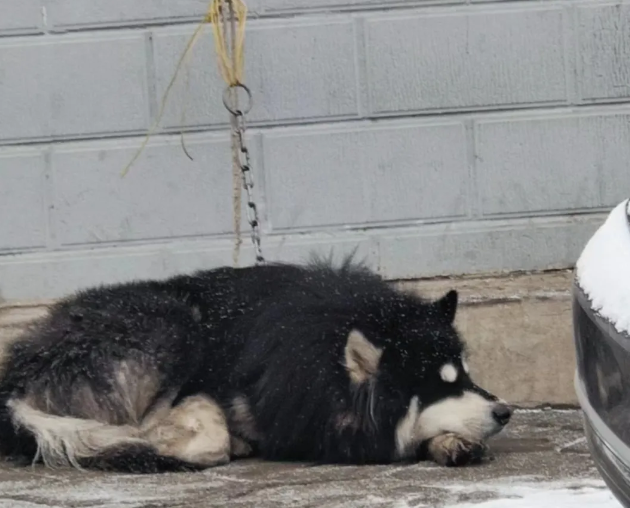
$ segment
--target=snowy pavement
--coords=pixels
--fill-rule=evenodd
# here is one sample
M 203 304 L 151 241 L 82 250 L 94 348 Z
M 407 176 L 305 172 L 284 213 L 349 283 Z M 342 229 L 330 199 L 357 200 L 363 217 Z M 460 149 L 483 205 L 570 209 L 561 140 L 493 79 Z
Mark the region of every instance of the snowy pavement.
M 527 481 L 517 478 L 495 483 L 487 483 L 474 487 L 494 496 L 496 498 L 480 502 L 468 502 L 446 505 L 446 508 L 585 508 L 589 507 L 608 508 L 619 508 L 620 504 L 616 501 L 610 492 L 600 480 L 580 480 L 543 482 Z M 467 487 L 469 493 L 471 487 Z
M 356 467 L 316 467 L 298 464 L 263 463 L 256 461 L 242 461 L 201 473 L 151 476 L 111 475 L 65 471 L 50 471 L 39 467 L 19 469 L 0 465 L 0 508 L 42 508 L 63 507 L 86 508 L 200 508 L 220 506 L 262 508 L 282 507 L 379 508 L 549 508 L 580 507 L 616 508 L 620 506 L 605 487 L 593 465 L 583 440 L 580 413 L 572 411 L 518 412 L 509 431 L 494 440 L 492 447 L 494 458 L 475 468 L 447 469 L 424 463 L 411 465 Z

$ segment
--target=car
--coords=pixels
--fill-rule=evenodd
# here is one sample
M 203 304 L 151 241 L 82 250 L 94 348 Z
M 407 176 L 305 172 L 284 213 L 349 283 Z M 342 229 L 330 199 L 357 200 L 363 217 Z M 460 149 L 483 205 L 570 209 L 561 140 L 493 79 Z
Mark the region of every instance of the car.
M 585 432 L 590 451 L 599 471 L 607 485 L 623 506 L 630 508 L 630 200 L 625 200 L 612 210 L 605 221 L 589 240 L 576 263 L 572 290 L 573 332 L 576 355 L 575 390 L 583 413 Z

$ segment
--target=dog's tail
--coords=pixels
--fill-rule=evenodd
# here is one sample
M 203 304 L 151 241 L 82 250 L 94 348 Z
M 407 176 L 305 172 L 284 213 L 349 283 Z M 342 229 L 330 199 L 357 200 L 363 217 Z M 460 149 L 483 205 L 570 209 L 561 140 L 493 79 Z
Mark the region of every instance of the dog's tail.
M 25 430 L 33 436 L 37 444 L 37 452 L 36 461 L 40 459 L 49 467 L 56 467 L 72 465 L 80 468 L 80 460 L 97 456 L 103 451 L 111 447 L 119 447 L 126 444 L 137 445 L 143 441 L 137 437 L 137 430 L 131 426 L 110 425 L 91 420 L 47 414 L 31 406 L 28 402 L 18 399 L 12 399 L 7 402 L 7 407 L 11 414 L 13 424 L 18 431 Z
M 51 415 L 33 407 L 26 401 L 14 398 L 8 401 L 6 406 L 11 416 L 13 426 L 16 432 L 26 432 L 34 438 L 37 448 L 33 462 L 41 461 L 47 466 L 52 468 L 70 465 L 80 469 L 84 467 L 103 470 L 136 473 L 153 473 L 196 469 L 197 466 L 175 458 L 161 456 L 151 444 L 139 436 L 140 430 L 136 427 L 129 425 L 111 425 L 92 420 L 72 417 Z

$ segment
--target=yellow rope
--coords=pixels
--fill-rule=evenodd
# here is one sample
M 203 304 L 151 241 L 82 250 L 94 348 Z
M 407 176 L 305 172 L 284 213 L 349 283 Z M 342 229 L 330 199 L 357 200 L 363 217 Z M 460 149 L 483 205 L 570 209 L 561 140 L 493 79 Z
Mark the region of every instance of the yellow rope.
M 187 61 L 191 51 L 198 39 L 206 23 L 212 23 L 216 51 L 221 74 L 230 88 L 242 83 L 244 63 L 244 51 L 245 29 L 247 18 L 247 7 L 243 0 L 212 0 L 204 17 L 195 30 L 178 62 L 174 73 L 163 95 L 157 116 L 146 135 L 141 145 L 131 160 L 124 169 L 121 176 L 125 177 L 132 166 L 138 159 L 146 147 L 150 138 L 156 131 L 164 115 L 168 98 L 176 82 L 182 67 Z M 233 183 L 233 205 L 234 225 L 236 238 L 233 255 L 233 264 L 237 266 L 242 241 L 241 236 L 241 197 L 242 189 L 238 148 L 235 139 L 235 121 L 233 117 L 232 122 L 232 145 L 233 165 L 232 169 Z M 235 109 L 237 101 L 237 90 L 232 88 L 231 92 Z M 182 148 L 189 158 L 184 142 L 182 130 L 180 133 Z M 186 111 L 185 105 L 182 114 L 182 126 Z M 231 48 L 227 47 L 228 39 L 231 43 Z M 186 86 L 187 92 L 189 84 L 187 76 Z M 235 24 L 227 23 L 233 19 Z M 229 37 L 225 30 L 230 30 Z
M 235 237 L 235 241 L 232 255 L 233 259 L 233 266 L 238 268 L 239 264 L 240 251 L 242 244 L 241 228 L 242 216 L 241 212 L 242 206 L 242 183 L 241 168 L 239 162 L 239 151 L 236 139 L 234 134 L 232 134 L 232 186 L 233 190 L 232 194 L 233 200 L 233 222 Z
M 187 60 L 190 52 L 196 43 L 206 23 L 212 23 L 216 48 L 219 59 L 219 68 L 223 77 L 229 85 L 235 85 L 241 83 L 244 63 L 243 52 L 247 14 L 247 8 L 243 0 L 232 0 L 234 8 L 234 14 L 237 20 L 237 30 L 235 46 L 234 65 L 232 65 L 225 40 L 224 26 L 221 22 L 221 6 L 226 0 L 212 0 L 204 17 L 195 30 L 177 64 L 173 75 L 162 97 L 157 117 L 147 133 L 143 142 L 131 160 L 123 170 L 121 176 L 125 177 L 130 169 L 140 156 L 146 147 L 151 137 L 157 129 L 164 115 L 168 98 L 176 82 L 182 67 Z
M 230 88 L 242 83 L 244 62 L 243 54 L 247 16 L 247 8 L 243 0 L 231 0 L 231 4 L 226 0 L 212 0 L 207 19 L 212 25 L 220 72 Z M 242 243 L 241 232 L 242 180 L 237 140 L 235 117 L 231 118 L 232 138 L 232 150 L 233 162 L 232 166 L 233 188 L 233 223 L 235 235 L 235 241 L 233 253 L 233 265 L 237 267 Z M 237 90 L 233 88 L 230 92 L 233 102 L 232 107 L 234 112 L 237 108 Z M 231 44 L 228 48 L 228 40 Z
M 224 79 L 228 85 L 234 86 L 242 83 L 244 63 L 243 55 L 245 35 L 245 29 L 247 18 L 247 8 L 243 0 L 232 0 L 233 12 L 237 26 L 234 43 L 234 55 L 231 48 L 226 47 L 228 38 L 225 32 L 225 25 L 222 20 L 228 16 L 229 12 L 223 12 L 228 9 L 226 0 L 213 0 L 211 4 L 206 18 L 207 22 L 211 23 L 213 28 L 215 43 L 215 47 L 219 60 L 219 68 Z
M 205 21 L 200 23 L 188 43 L 178 62 L 174 73 L 168 85 L 162 98 L 157 117 L 147 133 L 141 145 L 130 162 L 126 166 L 122 172 L 121 176 L 124 178 L 130 169 L 140 156 L 146 147 L 150 138 L 158 127 L 164 115 L 168 98 L 177 79 L 182 66 L 186 60 L 191 49 L 192 49 L 203 29 Z

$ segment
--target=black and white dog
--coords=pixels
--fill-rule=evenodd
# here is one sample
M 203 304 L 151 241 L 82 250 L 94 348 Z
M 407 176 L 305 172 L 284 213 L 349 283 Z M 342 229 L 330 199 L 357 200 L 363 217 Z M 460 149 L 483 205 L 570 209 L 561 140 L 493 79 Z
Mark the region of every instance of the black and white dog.
M 485 440 L 502 430 L 511 417 L 510 408 L 472 382 L 465 359 L 464 347 L 453 325 L 458 297 L 454 290 L 433 302 L 397 290 L 366 269 L 349 261 L 337 268 L 320 261 L 307 266 L 275 265 L 239 269 L 222 268 L 159 281 L 136 282 L 89 289 L 55 304 L 48 315 L 8 349 L 0 380 L 0 453 L 15 460 L 40 461 L 51 467 L 69 465 L 130 472 L 152 472 L 197 469 L 223 464 L 232 458 L 255 454 L 265 459 L 310 461 L 324 463 L 382 463 L 429 458 L 444 466 L 463 465 L 479 461 L 485 450 Z

